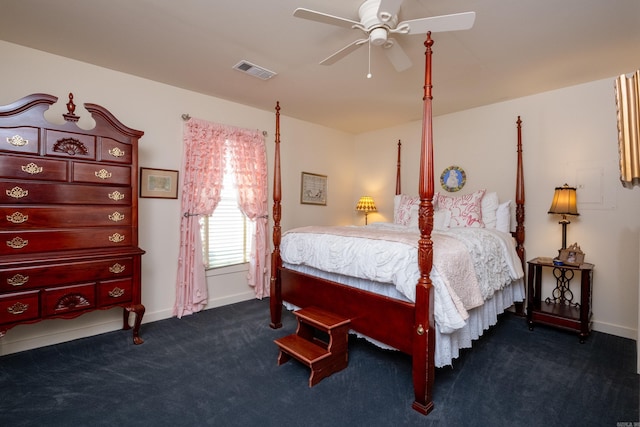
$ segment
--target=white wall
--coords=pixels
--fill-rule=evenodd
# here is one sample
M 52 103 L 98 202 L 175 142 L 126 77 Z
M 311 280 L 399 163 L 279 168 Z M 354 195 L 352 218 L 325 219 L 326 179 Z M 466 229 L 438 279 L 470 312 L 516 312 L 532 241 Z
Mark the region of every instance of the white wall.
M 618 184 L 615 112 L 613 78 L 435 118 L 434 130 L 436 172 L 454 163 L 466 169 L 467 183 L 462 193 L 485 187 L 498 191 L 502 199 L 514 198 L 516 116 L 522 115 L 525 163 L 527 248 L 528 258 L 554 254 L 560 246 L 560 225 L 547 212 L 555 186 L 565 183 L 583 185 L 578 194 L 588 196 L 589 203 L 579 205 L 581 215 L 569 225 L 568 242 L 577 241 L 585 252 L 587 261 L 596 264 L 594 279 L 594 329 L 637 339 L 639 274 L 636 264 L 640 256 L 638 237 L 640 230 L 640 189 L 627 190 Z M 252 108 L 0 41 L 0 53 L 5 64 L 0 89 L 0 106 L 32 93 L 41 92 L 56 95 L 66 104 L 66 95 L 73 91 L 77 105 L 90 101 L 106 107 L 127 126 L 146 132 L 140 143 L 140 166 L 179 170 L 181 158 L 182 114 L 231 125 L 266 130 L 270 171 L 273 165 L 274 112 Z M 370 221 L 392 220 L 392 198 L 395 188 L 396 140 L 403 140 L 403 191 L 417 194 L 417 164 L 421 131 L 420 122 L 355 136 L 287 117 L 287 100 L 281 99 L 281 121 L 283 196 L 283 230 L 307 224 L 363 224 L 363 217 L 354 210 L 358 197 L 366 193 L 374 197 L 379 211 L 370 215 Z M 147 308 L 144 323 L 170 317 L 174 299 L 178 246 L 179 200 L 140 199 L 140 246 L 148 252 L 143 258 L 143 302 Z M 48 320 L 37 324 L 16 326 L 0 341 L 0 355 L 121 328 L 121 310 L 93 312 L 72 320 Z M 209 277 L 210 308 L 254 297 L 251 289 L 247 286 L 244 273 L 226 269 Z M 302 171 L 328 175 L 329 194 L 327 207 L 300 205 L 300 175 Z M 603 183 L 593 179 L 595 170 L 604 173 Z
M 69 92 L 73 92 L 78 115 L 88 114 L 81 106 L 84 102 L 96 103 L 108 109 L 128 127 L 145 131 L 139 146 L 140 166 L 179 170 L 181 165 L 183 113 L 206 120 L 241 127 L 262 129 L 268 132 L 267 142 L 270 172 L 273 167 L 273 144 L 275 132 L 275 111 L 264 111 L 72 60 L 0 41 L 0 55 L 6 65 L 0 83 L 0 105 L 5 105 L 31 93 L 48 93 L 59 97 L 60 101 L 51 108 L 62 113 Z M 283 230 L 300 225 L 315 223 L 347 223 L 351 221 L 350 211 L 343 208 L 352 204 L 353 171 L 350 162 L 353 156 L 353 136 L 287 117 L 287 100 L 281 100 L 283 179 Z M 180 200 L 139 199 L 140 246 L 147 251 L 143 258 L 142 302 L 146 307 L 144 323 L 170 317 L 174 300 L 179 236 Z M 51 344 L 121 328 L 121 309 L 88 313 L 73 320 L 49 320 L 30 325 L 20 325 L 10 329 L 0 341 L 0 355 Z M 246 273 L 231 268 L 217 271 L 209 279 L 209 308 L 252 298 L 253 290 L 246 284 Z M 299 205 L 300 173 L 303 171 L 329 175 L 329 197 L 327 207 Z M 144 325 L 140 333 L 144 339 Z M 131 332 L 125 332 L 129 340 Z
M 640 189 L 626 190 L 619 183 L 618 166 L 616 111 L 612 78 L 434 118 L 434 157 L 437 180 L 441 171 L 451 165 L 458 165 L 466 171 L 467 182 L 460 194 L 483 188 L 498 191 L 502 200 L 514 199 L 516 162 L 516 119 L 519 114 L 523 122 L 523 146 L 526 195 L 526 240 L 527 260 L 539 256 L 556 256 L 561 244 L 561 227 L 558 223 L 559 218 L 547 214 L 555 187 L 567 183 L 578 186 L 579 217 L 571 219 L 567 235 L 568 245 L 577 241 L 585 253 L 587 262 L 594 263 L 593 311 L 594 329 L 633 339 L 638 337 L 638 269 L 640 218 Z M 392 197 L 394 193 L 396 146 L 398 138 L 403 142 L 403 192 L 417 195 L 419 145 L 421 136 L 421 122 L 356 136 L 358 170 L 354 195 L 369 192 L 375 199 L 379 212 L 371 216 L 371 220 L 390 220 L 392 216 Z M 436 181 L 436 191 L 443 191 Z M 552 285 L 544 282 L 548 290 Z

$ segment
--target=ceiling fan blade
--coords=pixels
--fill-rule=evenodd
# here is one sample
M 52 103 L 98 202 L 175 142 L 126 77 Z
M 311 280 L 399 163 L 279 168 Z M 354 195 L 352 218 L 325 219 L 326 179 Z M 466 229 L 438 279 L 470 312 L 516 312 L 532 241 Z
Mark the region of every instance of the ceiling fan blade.
M 380 0 L 380 4 L 377 13 L 378 18 L 385 23 L 389 21 L 392 17 L 398 14 L 400 7 L 404 0 Z
M 368 42 L 368 39 L 359 39 L 346 46 L 340 50 L 320 62 L 321 65 L 331 65 L 349 54 L 354 51 L 362 45 Z
M 349 19 L 335 16 L 311 10 L 304 8 L 297 8 L 294 12 L 293 16 L 300 18 L 306 19 L 322 23 L 348 28 L 350 29 L 354 27 L 354 25 L 360 25 L 359 21 L 356 21 Z
M 412 66 L 412 62 L 404 50 L 396 40 L 390 38 L 387 42 L 391 42 L 389 47 L 384 47 L 383 49 L 387 57 L 396 70 L 396 71 L 401 72 L 411 67 Z
M 462 30 L 470 29 L 473 25 L 475 20 L 475 12 L 465 12 L 463 13 L 451 14 L 404 21 L 400 23 L 396 26 L 397 32 L 408 34 L 424 34 L 428 32 L 440 32 Z

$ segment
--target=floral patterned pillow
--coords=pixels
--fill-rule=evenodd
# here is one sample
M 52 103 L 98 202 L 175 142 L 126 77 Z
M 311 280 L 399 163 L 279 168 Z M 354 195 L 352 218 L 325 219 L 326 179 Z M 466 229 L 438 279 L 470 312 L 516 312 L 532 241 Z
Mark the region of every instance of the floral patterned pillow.
M 406 195 L 400 195 L 399 198 L 397 208 L 394 213 L 394 223 L 402 225 L 409 225 L 411 221 L 411 209 L 413 205 L 418 206 L 420 202 L 419 198 L 415 197 L 411 197 Z
M 457 197 L 453 197 L 440 194 L 437 195 L 437 203 L 438 209 L 444 210 L 445 209 L 451 211 L 450 227 L 485 227 L 482 219 L 481 202 L 486 190 L 479 190 L 473 193 Z

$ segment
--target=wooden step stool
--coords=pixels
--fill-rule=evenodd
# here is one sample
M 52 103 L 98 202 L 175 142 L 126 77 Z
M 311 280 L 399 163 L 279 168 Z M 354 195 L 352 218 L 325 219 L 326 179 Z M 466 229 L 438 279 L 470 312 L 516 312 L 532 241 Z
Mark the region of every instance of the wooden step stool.
M 282 365 L 292 357 L 311 368 L 311 374 L 309 380 L 309 388 L 315 385 L 322 379 L 345 368 L 348 362 L 348 335 L 350 320 L 315 307 L 308 307 L 294 312 L 298 321 L 297 332 L 274 341 L 279 347 L 278 365 Z M 325 333 L 328 338 L 326 342 L 315 335 L 315 330 Z

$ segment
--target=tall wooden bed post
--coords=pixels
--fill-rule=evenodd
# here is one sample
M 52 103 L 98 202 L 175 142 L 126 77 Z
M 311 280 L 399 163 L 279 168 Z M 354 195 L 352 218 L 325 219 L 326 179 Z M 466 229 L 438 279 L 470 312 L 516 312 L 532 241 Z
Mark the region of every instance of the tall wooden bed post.
M 398 140 L 397 155 L 397 164 L 396 185 L 396 189 L 395 194 L 400 196 L 401 192 L 401 140 Z
M 282 308 L 281 283 L 278 276 L 282 262 L 280 255 L 281 229 L 281 177 L 280 154 L 280 107 L 278 101 L 275 108 L 276 112 L 275 147 L 273 198 L 273 212 L 272 210 L 274 224 L 273 229 L 273 239 L 274 249 L 272 253 L 271 262 L 270 295 L 270 306 L 271 320 L 270 327 L 276 329 L 282 326 L 281 320 Z
M 522 138 L 522 121 L 519 115 L 517 121 L 517 164 L 516 187 L 516 192 L 515 196 L 516 202 L 516 229 L 512 234 L 516 242 L 516 251 L 521 261 L 523 271 L 526 271 L 525 266 L 525 249 L 524 245 L 525 237 L 525 229 L 524 225 L 525 217 L 525 193 L 523 169 Z M 515 302 L 515 309 L 517 314 L 523 316 L 524 314 L 524 302 Z
M 430 31 L 425 42 L 426 69 L 423 102 L 423 127 L 422 131 L 419 182 L 419 195 L 420 199 L 419 218 L 420 239 L 418 246 L 418 262 L 420 275 L 416 288 L 415 313 L 412 366 L 415 400 L 411 406 L 420 413 L 427 414 L 433 409 L 432 394 L 434 379 L 435 328 L 433 304 L 433 287 L 430 277 L 433 261 L 433 243 L 431 239 L 434 212 L 433 205 L 434 183 L 433 148 L 432 115 L 432 100 L 431 63 L 433 42 Z
M 517 166 L 516 189 L 516 229 L 514 235 L 516 242 L 516 250 L 522 262 L 524 270 L 525 258 L 525 249 L 524 245 L 525 237 L 525 230 L 524 226 L 525 216 L 525 194 L 523 168 L 522 141 L 522 121 L 519 115 L 517 121 Z

